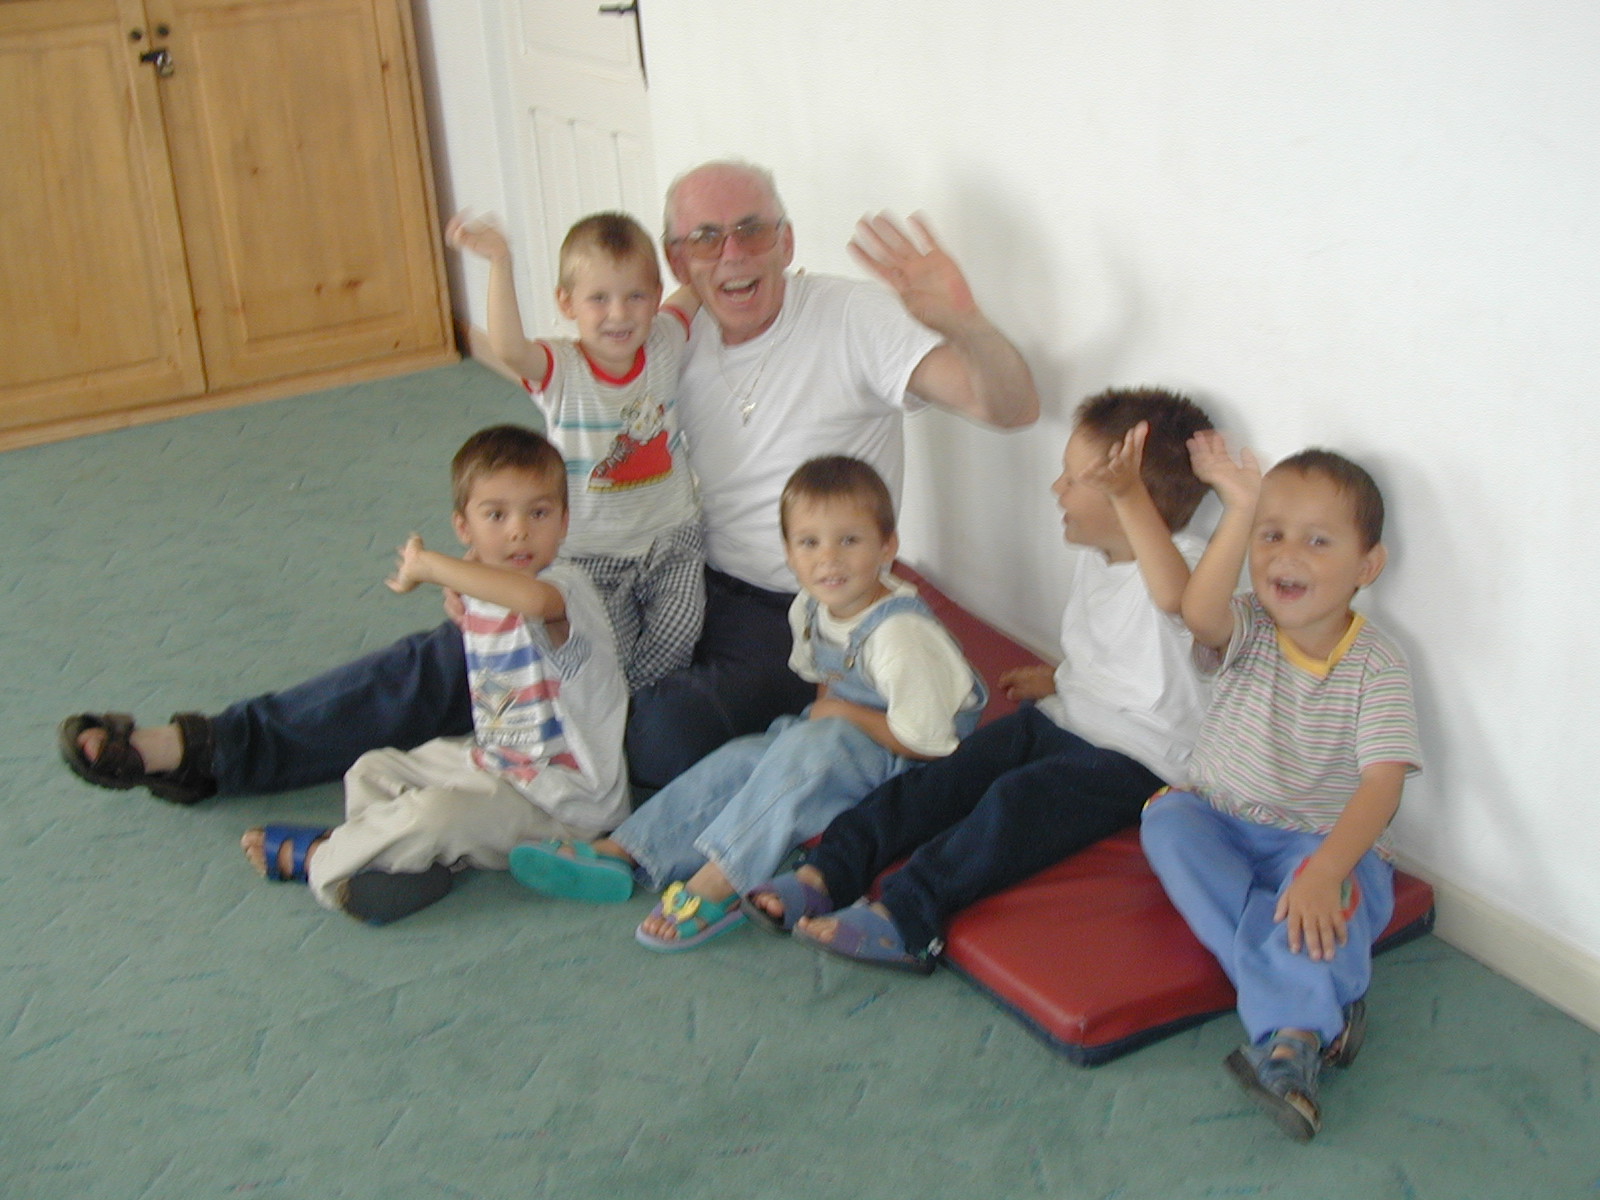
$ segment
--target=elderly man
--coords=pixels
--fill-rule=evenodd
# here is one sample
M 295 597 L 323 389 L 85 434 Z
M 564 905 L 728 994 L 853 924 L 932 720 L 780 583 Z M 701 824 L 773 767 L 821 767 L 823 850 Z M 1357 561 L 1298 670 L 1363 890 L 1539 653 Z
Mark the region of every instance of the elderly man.
M 850 280 L 787 273 L 795 240 L 769 173 L 745 163 L 713 162 L 691 170 L 671 185 L 666 204 L 666 250 L 673 273 L 693 288 L 704 305 L 693 327 L 679 405 L 704 505 L 709 569 L 706 629 L 691 666 L 636 695 L 629 727 L 629 757 L 636 783 L 656 788 L 730 737 L 764 728 L 777 714 L 800 709 L 812 695 L 787 668 L 789 637 L 786 614 L 795 583 L 784 565 L 776 512 L 783 481 L 805 459 L 835 452 L 871 461 L 897 495 L 902 477 L 902 415 L 926 402 L 998 427 L 1026 426 L 1038 416 L 1038 400 L 1028 368 L 1012 345 L 980 312 L 957 265 L 918 226 L 920 245 L 885 217 L 862 221 L 851 250 L 894 291 Z M 76 774 L 103 787 L 145 786 L 164 798 L 188 804 L 212 795 L 271 792 L 337 779 L 364 751 L 472 732 L 471 714 L 460 633 L 450 621 L 284 691 L 241 701 L 214 717 L 179 713 L 170 725 L 137 730 L 119 714 L 70 716 L 61 727 L 61 751 Z
M 779 713 L 799 711 L 814 692 L 787 669 L 790 635 L 786 615 L 796 585 L 783 560 L 776 501 L 785 480 L 804 460 L 822 454 L 845 453 L 870 461 L 898 498 L 903 472 L 903 413 L 925 401 L 1000 427 L 1031 423 L 1039 402 L 1021 355 L 979 311 L 955 263 L 922 232 L 926 247 L 918 247 L 885 218 L 862 222 L 852 249 L 900 295 L 852 280 L 785 273 L 794 256 L 794 236 L 769 174 L 746 164 L 711 162 L 682 176 L 667 192 L 665 244 L 672 272 L 697 293 L 704 306 L 693 328 L 681 390 L 680 417 L 701 488 L 708 564 L 706 628 L 690 668 L 636 695 L 629 726 L 629 757 L 636 783 L 658 787 L 732 736 L 764 729 Z

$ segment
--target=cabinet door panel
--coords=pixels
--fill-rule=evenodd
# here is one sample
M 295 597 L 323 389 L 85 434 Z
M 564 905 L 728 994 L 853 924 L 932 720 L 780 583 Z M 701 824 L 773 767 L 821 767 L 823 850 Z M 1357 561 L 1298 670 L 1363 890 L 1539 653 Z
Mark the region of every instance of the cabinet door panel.
M 446 343 L 437 231 L 433 229 L 408 66 L 411 44 L 398 0 L 148 0 L 151 20 L 169 26 L 174 73 L 160 83 L 206 364 L 212 387 L 234 386 Z
M 0 160 L 0 272 L 0 428 L 12 428 L 197 394 L 205 389 L 153 71 L 137 61 L 141 47 L 129 34 L 144 27 L 142 9 L 128 0 L 41 0 L 0 4 Z

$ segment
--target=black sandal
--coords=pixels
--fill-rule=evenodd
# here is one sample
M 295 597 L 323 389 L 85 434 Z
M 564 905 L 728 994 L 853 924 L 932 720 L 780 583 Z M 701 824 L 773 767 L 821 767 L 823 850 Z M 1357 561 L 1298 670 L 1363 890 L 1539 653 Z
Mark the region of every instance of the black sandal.
M 189 712 L 172 714 L 171 722 L 178 727 L 183 747 L 179 767 L 167 772 L 148 772 L 138 751 L 129 740 L 136 726 L 131 714 L 110 712 L 101 714 L 75 714 L 64 719 L 58 727 L 58 750 L 64 762 L 76 776 L 96 786 L 122 791 L 142 786 L 163 800 L 182 805 L 192 805 L 215 794 L 217 789 L 211 766 L 214 745 L 211 719 L 201 714 Z M 94 762 L 87 759 L 79 742 L 82 733 L 97 729 L 105 731 L 106 741 Z

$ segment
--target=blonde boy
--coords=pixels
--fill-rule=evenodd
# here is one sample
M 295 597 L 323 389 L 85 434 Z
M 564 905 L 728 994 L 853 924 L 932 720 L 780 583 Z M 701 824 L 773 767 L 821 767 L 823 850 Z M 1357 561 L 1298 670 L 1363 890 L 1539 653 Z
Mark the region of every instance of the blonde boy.
M 456 216 L 446 228 L 447 241 L 490 260 L 488 332 L 493 351 L 520 376 L 545 416 L 548 435 L 565 456 L 573 520 L 563 555 L 589 571 L 610 613 L 631 691 L 689 664 L 704 618 L 704 555 L 698 503 L 678 427 L 677 400 L 680 365 L 697 299 L 682 288 L 662 310 L 662 281 L 654 247 L 646 230 L 624 213 L 598 213 L 576 222 L 561 245 L 556 300 L 562 315 L 577 324 L 578 339 L 527 339 L 514 288 L 509 245 L 500 230 Z
M 414 534 L 401 549 L 389 587 L 400 594 L 427 583 L 459 593 L 466 609 L 462 624 L 476 732 L 470 737 L 436 739 L 409 751 L 386 749 L 363 754 L 346 775 L 346 822 L 330 830 L 287 825 L 249 830 L 241 843 L 252 862 L 271 879 L 307 881 L 317 902 L 378 924 L 396 919 L 437 900 L 449 889 L 450 869 L 463 865 L 504 870 L 510 848 L 535 837 L 588 837 L 617 823 L 629 809 L 622 745 L 627 697 L 605 611 L 583 571 L 555 561 L 568 525 L 565 469 L 558 451 L 537 432 L 515 426 L 497 426 L 474 434 L 453 459 L 454 528 L 469 555 L 461 559 L 429 550 Z
M 1310 449 L 1279 464 L 1263 478 L 1249 450 L 1234 463 L 1219 435 L 1204 432 L 1190 442 L 1195 471 L 1223 500 L 1223 517 L 1183 596 L 1183 614 L 1195 637 L 1197 662 L 1218 676 L 1216 695 L 1196 745 L 1187 788 L 1154 798 L 1143 816 L 1142 839 L 1147 855 L 1178 910 L 1232 979 L 1249 1041 L 1226 1059 L 1228 1071 L 1289 1135 L 1306 1141 L 1321 1128 L 1316 1083 L 1322 1061 L 1347 1066 L 1363 1037 L 1371 947 L 1393 913 L 1393 871 L 1384 834 L 1399 804 L 1403 781 L 1421 762 L 1409 671 L 1398 648 L 1349 606 L 1356 592 L 1375 580 L 1385 565 L 1382 498 L 1367 471 L 1334 453 Z M 1248 550 L 1251 591 L 1233 595 Z

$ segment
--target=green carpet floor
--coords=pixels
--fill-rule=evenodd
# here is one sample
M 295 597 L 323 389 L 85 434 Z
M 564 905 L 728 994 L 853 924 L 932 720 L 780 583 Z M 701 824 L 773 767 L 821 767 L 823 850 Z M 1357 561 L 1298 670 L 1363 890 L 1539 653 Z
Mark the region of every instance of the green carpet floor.
M 1430 936 L 1379 959 L 1366 1053 L 1324 1088 L 1325 1133 L 1307 1147 L 1288 1143 L 1239 1093 L 1219 1065 L 1240 1034 L 1226 1017 L 1095 1070 L 1071 1067 L 953 975 L 886 977 L 744 929 L 693 955 L 648 955 L 631 937 L 649 898 L 608 909 L 542 901 L 503 876 L 479 873 L 427 913 L 380 931 L 316 908 L 301 888 L 262 883 L 236 849 L 240 831 L 269 817 L 335 821 L 338 787 L 184 808 L 80 784 L 55 759 L 54 725 L 68 711 L 126 708 L 148 723 L 285 684 L 438 619 L 436 595 L 393 596 L 380 585 L 395 546 L 411 530 L 448 541 L 447 459 L 466 434 L 487 423 L 532 417 L 527 399 L 486 370 L 470 365 L 0 455 L 0 897 L 0 1195 L 17 1200 L 170 1198 L 701 1197 L 718 1200 L 1277 1197 L 1341 1200 L 1600 1196 L 1600 1037 Z

